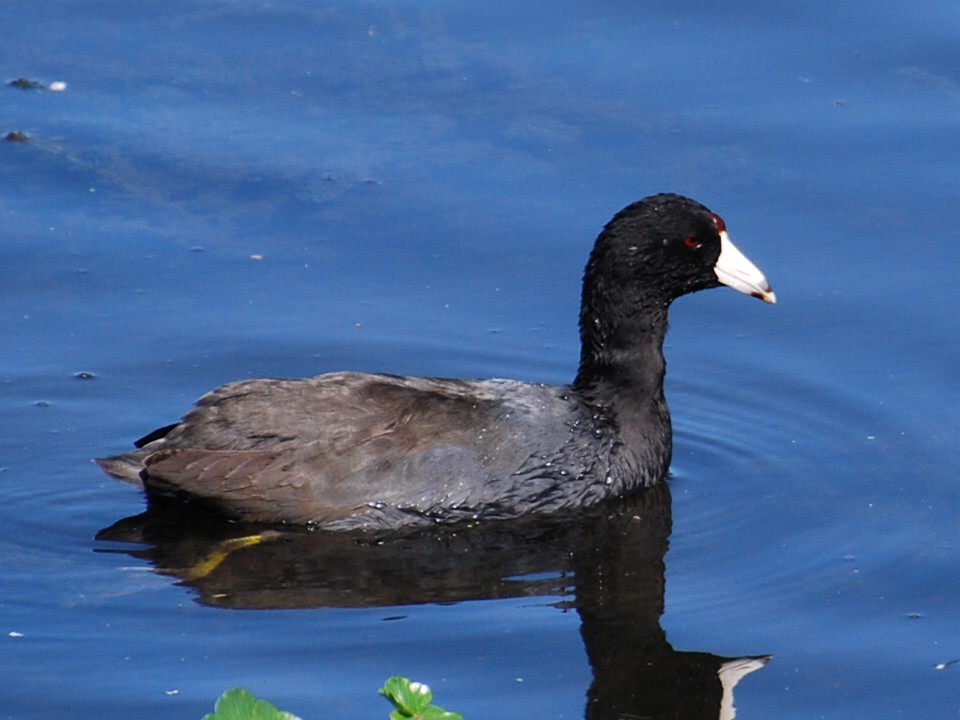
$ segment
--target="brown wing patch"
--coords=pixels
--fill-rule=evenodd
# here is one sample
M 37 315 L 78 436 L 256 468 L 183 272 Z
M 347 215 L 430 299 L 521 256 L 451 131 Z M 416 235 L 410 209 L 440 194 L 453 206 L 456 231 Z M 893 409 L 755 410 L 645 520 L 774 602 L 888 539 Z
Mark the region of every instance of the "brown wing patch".
M 298 459 L 298 451 L 285 450 L 212 450 L 188 448 L 158 450 L 144 460 L 147 488 L 161 492 L 172 490 L 184 492 L 207 502 L 228 515 L 254 521 L 306 523 L 318 522 L 355 511 L 356 504 L 337 497 L 319 475 L 309 472 Z
M 255 477 L 280 456 L 283 451 L 219 451 L 200 449 L 167 449 L 152 453 L 144 459 L 144 467 L 152 477 L 168 481 L 180 486 L 188 487 L 198 484 L 220 483 L 230 480 L 232 485 L 238 481 L 242 486 L 243 480 Z

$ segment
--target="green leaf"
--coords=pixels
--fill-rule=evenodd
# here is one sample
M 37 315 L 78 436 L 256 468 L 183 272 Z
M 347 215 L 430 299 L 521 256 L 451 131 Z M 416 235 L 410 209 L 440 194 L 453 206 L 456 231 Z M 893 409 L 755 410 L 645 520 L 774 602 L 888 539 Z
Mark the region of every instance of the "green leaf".
M 412 682 L 407 678 L 396 676 L 388 680 L 380 692 L 384 695 L 393 703 L 397 710 L 401 711 L 406 717 L 415 717 L 428 707 L 432 698 L 432 693 L 427 685 L 417 682 Z
M 300 720 L 297 716 L 279 709 L 270 702 L 256 698 L 253 694 L 243 688 L 235 688 L 226 692 L 216 701 L 214 714 L 206 714 L 202 720 Z
M 390 720 L 463 720 L 462 716 L 456 713 L 449 712 L 438 706 L 431 705 L 432 693 L 429 687 L 422 683 L 412 682 L 407 678 L 395 676 L 389 679 L 380 691 L 394 706 L 395 710 L 390 714 Z
M 443 708 L 432 704 L 416 717 L 420 720 L 463 720 L 462 715 L 454 712 L 447 711 Z

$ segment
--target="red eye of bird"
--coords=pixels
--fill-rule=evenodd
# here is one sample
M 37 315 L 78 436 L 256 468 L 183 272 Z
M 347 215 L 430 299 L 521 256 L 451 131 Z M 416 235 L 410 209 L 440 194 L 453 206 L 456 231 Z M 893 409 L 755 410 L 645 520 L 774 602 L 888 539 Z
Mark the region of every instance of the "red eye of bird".
M 702 242 L 698 239 L 694 237 L 688 237 L 684 239 L 684 244 L 689 248 L 693 249 L 697 249 L 702 246 Z
M 711 212 L 711 216 L 716 227 L 718 232 L 722 232 L 726 231 L 726 228 L 724 220 L 720 216 L 715 213 Z

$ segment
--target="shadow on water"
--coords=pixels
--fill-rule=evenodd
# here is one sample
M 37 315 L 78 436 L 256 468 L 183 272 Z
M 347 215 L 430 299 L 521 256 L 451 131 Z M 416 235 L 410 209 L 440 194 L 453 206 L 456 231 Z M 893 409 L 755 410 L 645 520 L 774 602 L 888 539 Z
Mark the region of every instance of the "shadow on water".
M 246 526 L 213 517 L 202 509 L 174 501 L 153 501 L 147 512 L 121 520 L 97 534 L 97 540 L 136 544 L 136 548 L 99 547 L 100 552 L 123 552 L 151 563 L 159 573 L 173 577 L 196 593 L 200 602 L 215 607 L 237 609 L 281 609 L 327 607 L 371 607 L 521 597 L 555 597 L 558 609 L 575 608 L 581 619 L 581 633 L 593 674 L 585 715 L 587 719 L 652 718 L 734 718 L 733 688 L 743 676 L 765 665 L 770 656 L 727 658 L 704 652 L 678 651 L 671 647 L 659 622 L 664 609 L 666 551 L 671 528 L 671 500 L 668 486 L 663 484 L 637 496 L 572 521 L 534 519 L 380 538 L 283 528 Z

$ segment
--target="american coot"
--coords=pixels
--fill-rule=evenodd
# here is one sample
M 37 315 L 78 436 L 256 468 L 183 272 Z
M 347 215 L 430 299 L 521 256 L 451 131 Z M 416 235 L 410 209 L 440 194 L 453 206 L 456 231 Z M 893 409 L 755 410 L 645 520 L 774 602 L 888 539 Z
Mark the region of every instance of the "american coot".
M 661 194 L 633 203 L 615 215 L 598 236 L 584 273 L 580 316 L 581 354 L 577 376 L 571 385 L 553 386 L 495 379 L 481 381 L 338 372 L 300 380 L 262 379 L 233 382 L 204 395 L 179 423 L 159 429 L 139 440 L 135 451 L 97 461 L 104 470 L 118 478 L 141 484 L 149 493 L 176 494 L 204 502 L 233 518 L 254 521 L 312 524 L 331 529 L 388 529 L 407 525 L 475 519 L 498 519 L 571 510 L 650 486 L 666 476 L 672 449 L 670 414 L 663 393 L 665 363 L 662 351 L 670 302 L 684 294 L 724 284 L 773 304 L 776 298 L 762 272 L 731 243 L 721 218 L 694 200 L 672 194 Z

